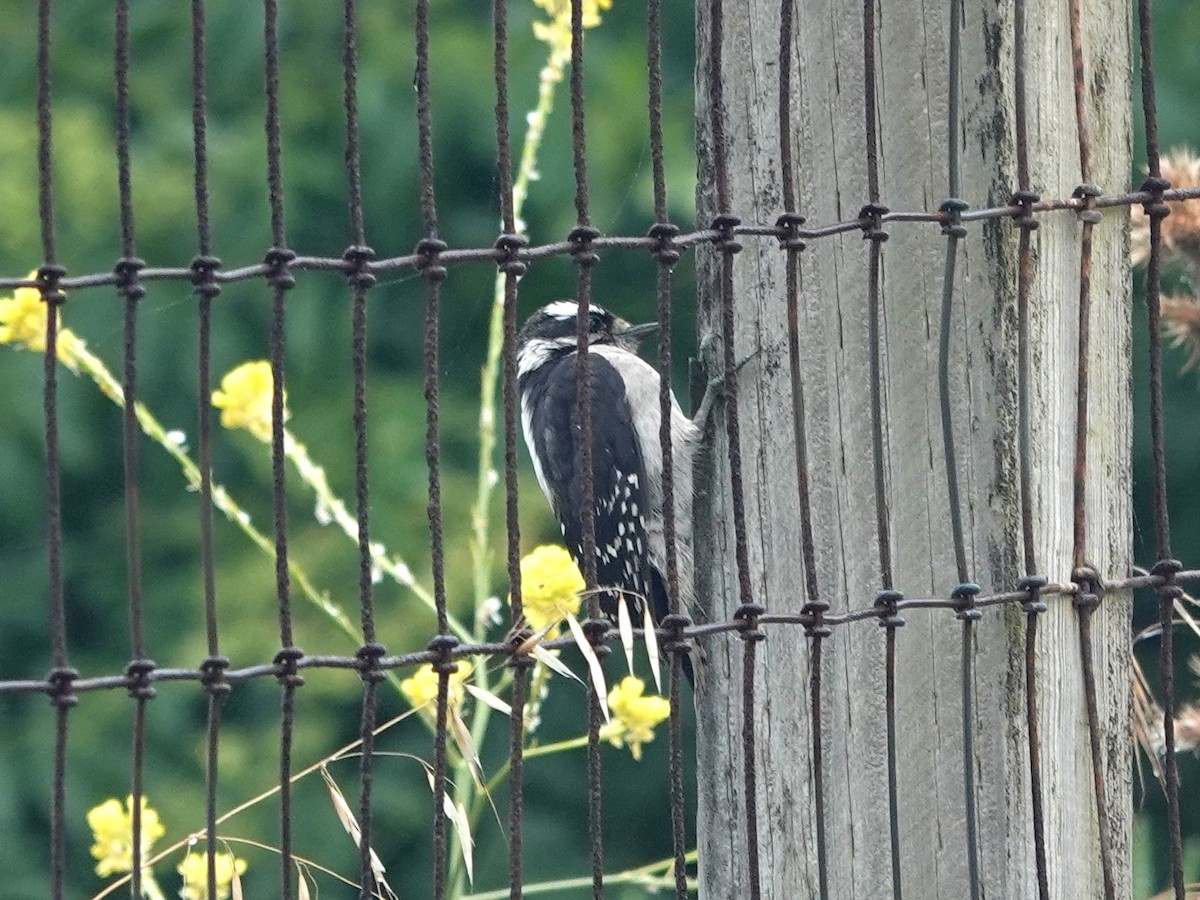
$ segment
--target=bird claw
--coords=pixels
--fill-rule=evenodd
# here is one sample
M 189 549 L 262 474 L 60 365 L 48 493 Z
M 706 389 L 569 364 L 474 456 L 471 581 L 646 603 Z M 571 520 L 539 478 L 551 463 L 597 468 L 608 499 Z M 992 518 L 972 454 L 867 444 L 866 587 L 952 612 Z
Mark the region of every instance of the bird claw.
M 723 373 L 711 377 L 707 383 L 704 394 L 692 420 L 695 425 L 702 431 L 706 430 L 707 420 L 717 400 L 723 397 L 725 388 L 725 375 Z M 735 376 L 751 361 L 760 353 L 761 347 L 744 358 L 734 366 L 734 372 Z M 701 342 L 701 350 L 705 349 L 705 342 L 714 336 L 711 332 Z

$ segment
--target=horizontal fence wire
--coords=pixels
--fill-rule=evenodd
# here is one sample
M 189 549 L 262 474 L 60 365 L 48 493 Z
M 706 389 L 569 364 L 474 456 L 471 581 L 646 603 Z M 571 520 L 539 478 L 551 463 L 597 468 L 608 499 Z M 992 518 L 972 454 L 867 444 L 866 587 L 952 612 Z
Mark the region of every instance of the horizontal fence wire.
M 362 897 L 377 895 L 371 848 L 377 686 L 387 673 L 431 663 L 438 674 L 433 776 L 435 798 L 446 790 L 448 682 L 459 661 L 472 656 L 501 658 L 514 667 L 509 872 L 513 899 L 522 896 L 522 708 L 528 698 L 528 631 L 501 642 L 463 643 L 449 633 L 442 553 L 439 421 L 438 327 L 442 282 L 451 267 L 484 263 L 504 276 L 503 402 L 508 570 L 515 622 L 522 614 L 516 472 L 516 282 L 530 264 L 563 258 L 576 264 L 579 308 L 578 424 L 582 434 L 583 556 L 586 584 L 595 589 L 586 324 L 594 266 L 604 252 L 643 251 L 657 261 L 667 578 L 672 613 L 655 630 L 671 661 L 671 805 L 676 896 L 688 894 L 679 677 L 690 640 L 728 635 L 742 638 L 743 753 L 748 896 L 760 897 L 756 765 L 755 646 L 770 628 L 800 627 L 811 643 L 811 724 L 819 891 L 827 895 L 821 723 L 821 650 L 834 629 L 870 620 L 884 626 L 890 843 L 893 895 L 901 897 L 896 745 L 895 657 L 904 610 L 943 610 L 961 620 L 965 834 L 972 897 L 982 894 L 973 760 L 974 623 L 990 610 L 1018 606 L 1026 613 L 1025 688 L 1038 896 L 1048 896 L 1035 663 L 1037 618 L 1056 599 L 1077 609 L 1105 897 L 1116 896 L 1089 618 L 1107 593 L 1152 589 L 1161 601 L 1165 775 L 1174 895 L 1183 898 L 1178 777 L 1174 758 L 1172 612 L 1183 586 L 1200 578 L 1171 557 L 1163 431 L 1160 282 L 1162 226 L 1170 202 L 1200 199 L 1200 187 L 1172 188 L 1161 176 L 1148 0 L 1138 2 L 1148 178 L 1139 190 L 1105 195 L 1092 181 L 1079 1 L 1070 0 L 1069 15 L 1081 181 L 1070 197 L 1041 199 L 1030 190 L 1025 79 L 1025 1 L 1016 0 L 1014 20 L 1016 191 L 1008 204 L 971 209 L 960 196 L 960 7 L 952 3 L 949 40 L 949 196 L 936 211 L 889 211 L 880 193 L 876 101 L 876 0 L 863 0 L 864 109 L 867 197 L 858 217 L 808 227 L 797 211 L 790 122 L 793 3 L 780 3 L 779 93 L 782 213 L 774 223 L 742 222 L 731 202 L 723 99 L 723 3 L 711 7 L 708 59 L 717 213 L 709 226 L 684 233 L 668 221 L 662 143 L 661 8 L 658 0 L 647 7 L 648 101 L 656 219 L 644 235 L 603 235 L 590 224 L 583 70 L 584 2 L 571 0 L 571 105 L 576 225 L 564 240 L 532 246 L 516 230 L 508 123 L 506 2 L 493 0 L 497 162 L 501 232 L 492 246 L 451 248 L 438 236 L 429 88 L 428 1 L 418 0 L 414 25 L 422 239 L 413 253 L 377 259 L 366 242 L 359 138 L 357 1 L 343 0 L 343 62 L 348 208 L 352 242 L 342 257 L 306 256 L 287 248 L 281 168 L 277 0 L 263 0 L 266 159 L 272 245 L 261 261 L 225 268 L 215 254 L 208 199 L 205 1 L 191 1 L 192 133 L 197 250 L 188 265 L 152 266 L 137 258 L 130 164 L 128 0 L 115 0 L 116 145 L 122 254 L 111 271 L 69 276 L 57 260 L 52 169 L 52 0 L 39 0 L 37 11 L 37 158 L 42 264 L 34 277 L 0 277 L 0 290 L 35 287 L 47 304 L 44 386 L 46 535 L 52 671 L 43 679 L 0 679 L 0 695 L 47 695 L 56 707 L 50 835 L 51 896 L 64 895 L 67 719 L 80 694 L 125 689 L 135 701 L 131 752 L 132 840 L 140 855 L 147 704 L 159 683 L 198 683 L 207 695 L 205 825 L 208 894 L 215 897 L 221 703 L 236 685 L 268 677 L 280 683 L 280 850 L 283 893 L 293 892 L 291 760 L 295 692 L 307 671 L 351 670 L 361 677 L 360 873 Z M 353 655 L 307 655 L 293 645 L 284 455 L 285 307 L 298 273 L 334 272 L 347 280 L 351 303 L 359 594 L 363 646 Z M 874 469 L 882 591 L 871 606 L 837 612 L 818 595 L 798 333 L 799 255 L 808 242 L 857 232 L 868 238 Z M 85 677 L 70 666 L 63 591 L 61 474 L 56 344 L 64 292 L 113 286 L 124 307 L 122 432 L 131 660 L 123 672 Z M 208 656 L 196 668 L 160 667 L 146 656 L 143 629 L 136 424 L 138 303 L 151 283 L 189 283 L 197 297 L 197 407 L 201 480 L 198 529 Z M 1019 417 L 1017 438 L 1025 576 L 1010 590 L 983 595 L 968 575 L 949 399 L 949 338 L 958 247 L 972 226 L 1007 219 L 1018 232 Z M 1091 237 L 1101 209 L 1144 206 L 1150 233 L 1146 286 L 1150 331 L 1150 407 L 1157 562 L 1149 574 L 1105 579 L 1085 563 Z M 280 650 L 271 661 L 236 668 L 220 652 L 214 560 L 210 346 L 212 305 L 224 285 L 259 280 L 273 291 L 271 323 L 273 514 Z M 884 458 L 880 279 L 886 225 L 933 226 L 946 238 L 939 372 L 944 455 L 959 585 L 950 598 L 905 597 L 893 583 Z M 425 284 L 425 376 L 428 512 L 438 630 L 424 651 L 392 655 L 376 639 L 372 590 L 366 409 L 368 291 L 378 276 L 408 271 L 420 274 Z M 738 608 L 730 620 L 693 624 L 680 600 L 675 539 L 669 386 L 672 269 L 685 251 L 706 246 L 721 258 L 719 316 L 738 587 Z M 747 546 L 733 333 L 733 269 L 742 238 L 760 241 L 786 255 L 789 346 L 806 603 L 800 613 L 772 613 L 753 602 Z M 1058 212 L 1076 213 L 1081 229 L 1071 581 L 1047 584 L 1034 558 L 1028 358 L 1032 236 L 1040 218 Z M 589 839 L 594 897 L 604 891 L 598 696 L 590 693 L 588 718 Z M 434 897 L 446 894 L 447 822 L 442 802 L 433 803 Z M 600 657 L 617 636 L 602 619 L 593 589 L 584 631 Z M 539 642 L 548 651 L 576 645 L 570 637 Z M 139 894 L 142 872 L 135 860 L 131 888 Z
M 672 237 L 671 244 L 680 250 L 715 244 L 729 236 L 808 241 L 855 232 L 866 232 L 877 224 L 902 223 L 923 223 L 941 229 L 951 221 L 951 215 L 942 211 L 890 211 L 876 217 L 864 216 L 809 229 L 776 223 L 737 224 L 729 228 L 701 228 Z M 1108 194 L 1089 199 L 1074 196 L 966 210 L 958 218 L 963 225 L 996 219 L 1019 219 L 1025 216 L 1054 212 L 1082 212 L 1090 208 L 1100 209 L 1200 199 L 1200 186 L 1182 188 L 1165 188 L 1160 192 L 1142 190 Z M 570 239 L 512 249 L 494 244 L 485 247 L 449 248 L 438 253 L 438 263 L 447 267 L 470 263 L 498 264 L 515 259 L 528 265 L 557 257 L 568 259 L 577 251 L 577 244 Z M 403 271 L 417 271 L 423 263 L 423 254 L 415 253 L 361 261 L 338 257 L 299 255 L 289 262 L 289 270 L 334 272 L 347 276 L 363 273 L 376 276 Z M 615 250 L 641 250 L 651 254 L 662 241 L 653 235 L 599 235 L 591 238 L 588 245 L 596 252 Z M 226 269 L 216 268 L 210 273 L 213 281 L 221 285 L 259 279 L 265 281 L 272 275 L 272 265 L 262 262 Z M 74 276 L 63 274 L 56 282 L 63 291 L 104 286 L 120 286 L 120 277 L 114 270 Z M 195 275 L 192 267 L 146 267 L 138 273 L 142 281 L 194 282 Z M 38 287 L 43 283 L 35 278 L 11 275 L 0 278 L 0 290 Z
M 917 609 L 934 609 L 957 613 L 963 606 L 959 599 L 911 597 L 900 600 L 883 610 L 877 605 L 836 613 L 822 613 L 819 622 L 828 629 L 865 621 L 883 621 L 893 607 L 897 613 Z M 1150 574 L 1096 582 L 1100 595 L 1143 589 L 1158 590 L 1168 585 L 1186 585 L 1200 582 L 1199 570 L 1179 570 L 1169 576 Z M 442 659 L 441 651 L 423 650 L 410 653 L 380 656 L 376 664 L 380 672 L 410 669 Z M 356 656 L 310 654 L 295 662 L 298 672 L 321 669 L 362 670 L 363 662 Z M 449 658 L 457 660 L 473 656 L 512 657 L 515 645 L 509 641 L 460 644 L 448 652 Z M 72 681 L 71 691 L 80 693 L 127 688 L 136 681 L 128 673 L 77 678 Z M 277 677 L 285 668 L 280 662 L 271 662 L 225 669 L 224 682 L 234 685 L 260 678 Z M 59 688 L 55 677 L 0 681 L 0 694 L 54 694 Z M 142 676 L 148 683 L 202 681 L 206 676 L 205 669 L 199 668 L 154 667 Z M 696 639 L 743 632 L 746 626 L 741 619 L 686 626 L 681 632 L 683 639 Z M 1028 603 L 1030 590 L 1027 586 L 1009 591 L 978 595 L 973 605 L 980 610 Z M 759 625 L 813 627 L 818 621 L 815 613 L 764 613 L 758 619 Z M 1038 596 L 1044 601 L 1059 597 L 1069 601 L 1081 591 L 1079 584 L 1052 582 L 1038 589 Z M 570 636 L 541 641 L 538 645 L 550 651 L 578 646 Z M 672 636 L 673 631 L 657 627 L 655 634 L 660 641 Z M 603 640 L 608 643 L 618 640 L 619 635 L 605 634 Z M 645 629 L 633 628 L 634 637 L 644 638 Z

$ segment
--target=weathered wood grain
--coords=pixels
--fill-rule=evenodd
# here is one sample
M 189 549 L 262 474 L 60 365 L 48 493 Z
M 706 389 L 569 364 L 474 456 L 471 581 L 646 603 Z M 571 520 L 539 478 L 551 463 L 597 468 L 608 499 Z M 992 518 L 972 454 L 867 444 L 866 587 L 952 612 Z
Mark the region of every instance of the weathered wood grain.
M 835 612 L 870 605 L 880 585 L 876 540 L 867 336 L 867 241 L 854 233 L 815 241 L 803 252 L 800 316 L 819 586 Z M 1011 588 L 1022 574 L 1017 455 L 1017 231 L 1008 220 L 973 225 L 961 246 L 951 340 L 954 425 L 971 577 L 987 592 Z M 893 224 L 883 250 L 882 315 L 887 487 L 897 587 L 910 596 L 948 596 L 956 582 L 937 394 L 937 346 L 945 240 L 934 225 Z M 772 239 L 747 239 L 736 264 L 737 359 L 757 353 L 738 378 L 754 598 L 773 611 L 799 612 L 803 602 L 782 255 Z M 963 790 L 959 623 L 949 611 L 913 612 L 898 635 L 898 722 L 902 872 L 905 897 L 960 899 L 968 894 Z M 867 622 L 838 628 L 826 644 L 824 672 L 825 791 L 832 898 L 891 897 L 883 695 L 883 630 Z M 800 210 L 813 224 L 853 218 L 868 199 L 863 125 L 862 12 L 859 3 L 808 0 L 797 5 L 791 112 Z M 1070 579 L 1080 224 L 1073 213 L 1054 213 L 1035 232 L 1031 362 L 1036 556 L 1051 580 Z M 989 609 L 976 629 L 975 756 L 984 897 L 1036 897 L 1024 712 L 1023 619 L 1018 609 Z M 894 209 L 935 210 L 947 194 L 947 3 L 887 0 L 878 7 L 880 179 L 883 202 Z M 809 712 L 809 649 L 799 628 L 772 627 L 759 651 L 758 795 L 764 895 L 781 899 L 817 896 Z M 1087 557 L 1107 577 L 1130 570 L 1130 291 L 1124 210 L 1108 210 L 1094 232 Z M 1100 897 L 1100 870 L 1076 617 L 1069 601 L 1056 599 L 1042 622 L 1038 650 L 1048 853 L 1052 897 Z M 725 0 L 724 84 L 733 214 L 769 223 L 781 212 L 777 102 L 778 0 Z M 704 897 L 745 896 L 739 641 L 708 641 L 700 677 L 698 766 L 700 871 Z M 972 207 L 1003 204 L 1015 189 L 1012 3 L 965 0 L 963 35 L 963 195 Z M 1028 6 L 1030 177 L 1042 196 L 1068 196 L 1080 180 L 1066 0 Z M 1130 168 L 1128 12 L 1117 0 L 1085 2 L 1086 77 L 1095 182 L 1109 192 L 1126 189 Z M 1096 664 L 1119 897 L 1130 892 L 1129 597 L 1108 596 L 1095 616 Z M 738 605 L 724 433 L 717 414 L 707 490 L 697 499 L 700 615 L 726 619 Z M 701 156 L 698 204 L 702 224 L 716 214 L 705 70 L 710 5 L 698 4 L 698 131 Z M 700 259 L 701 333 L 716 328 L 719 268 L 714 253 Z

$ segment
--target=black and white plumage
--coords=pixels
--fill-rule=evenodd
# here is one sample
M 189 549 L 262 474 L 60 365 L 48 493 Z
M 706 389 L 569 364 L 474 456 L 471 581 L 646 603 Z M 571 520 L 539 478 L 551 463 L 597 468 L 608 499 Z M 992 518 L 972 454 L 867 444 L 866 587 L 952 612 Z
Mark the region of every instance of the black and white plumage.
M 592 382 L 592 460 L 597 582 L 602 610 L 611 617 L 616 615 L 617 593 L 625 594 L 636 620 L 642 615 L 644 598 L 656 623 L 671 610 L 667 593 L 660 427 L 660 374 L 636 353 L 638 341 L 656 325 L 633 326 L 594 304 L 589 309 L 589 371 Z M 573 301 L 558 301 L 541 308 L 525 322 L 518 339 L 518 372 L 524 434 L 539 483 L 560 524 L 567 547 L 582 568 L 582 503 L 577 440 L 576 336 L 578 305 Z M 672 394 L 671 416 L 677 557 L 681 598 L 691 600 L 692 570 L 692 479 L 695 454 L 703 428 L 684 414 Z M 708 407 L 707 397 L 697 421 L 701 423 Z

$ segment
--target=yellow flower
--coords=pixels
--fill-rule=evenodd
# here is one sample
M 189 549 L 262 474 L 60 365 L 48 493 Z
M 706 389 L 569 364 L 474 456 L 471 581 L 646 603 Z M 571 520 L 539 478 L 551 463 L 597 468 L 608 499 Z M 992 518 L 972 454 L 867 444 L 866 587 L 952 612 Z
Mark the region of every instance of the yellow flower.
M 87 820 L 92 830 L 94 843 L 90 852 L 97 861 L 96 872 L 101 877 L 133 871 L 132 797 L 128 797 L 124 806 L 115 798 L 109 799 L 88 811 Z M 147 798 L 142 795 L 141 846 L 143 861 L 148 854 L 153 843 L 164 835 L 165 830 L 156 811 L 149 807 Z
M 608 740 L 617 748 L 627 744 L 635 760 L 641 760 L 641 746 L 653 740 L 655 726 L 670 716 L 670 702 L 664 698 L 656 695 L 643 696 L 645 686 L 642 680 L 632 676 L 628 676 L 608 694 L 608 704 L 612 718 L 600 731 L 601 738 Z
M 222 380 L 220 389 L 212 393 L 212 404 L 222 411 L 220 424 L 229 429 L 244 428 L 261 441 L 270 443 L 272 436 L 272 401 L 273 379 L 270 363 L 263 359 L 242 364 L 228 372 Z M 288 418 L 285 393 L 284 421 Z
M 523 607 L 526 624 L 536 632 L 548 629 L 550 634 L 557 630 L 557 626 L 568 614 L 577 615 L 582 603 L 580 593 L 585 589 L 585 582 L 576 564 L 566 549 L 559 545 L 540 545 L 526 555 L 520 562 Z
M 430 664 L 424 664 L 410 677 L 401 682 L 401 691 L 414 708 L 421 709 L 436 702 L 438 690 L 439 677 Z M 464 692 L 463 685 L 472 672 L 471 663 L 461 659 L 458 663 L 458 670 L 450 675 L 448 700 L 451 707 L 458 707 L 462 705 Z
M 190 852 L 176 869 L 184 880 L 179 895 L 182 900 L 209 900 L 207 889 L 207 854 Z M 213 900 L 225 900 L 230 897 L 234 877 L 245 873 L 247 866 L 246 861 L 236 857 L 231 852 L 219 852 L 215 854 L 216 896 Z
M 569 59 L 572 41 L 571 22 L 571 0 L 534 0 L 535 5 L 540 6 L 551 18 L 551 22 L 533 22 L 533 30 L 536 38 L 550 45 L 552 52 Z M 601 24 L 600 12 L 611 8 L 612 0 L 583 0 L 582 11 L 582 23 L 584 28 L 594 28 Z
M 600 24 L 600 12 L 611 8 L 613 0 L 583 0 L 582 9 L 583 27 L 588 28 L 595 27 Z M 555 19 L 565 19 L 569 28 L 572 8 L 571 0 L 534 0 L 535 5 L 545 10 L 548 15 Z
M 39 289 L 31 287 L 20 287 L 15 290 L 13 296 L 0 298 L 0 344 L 12 343 L 37 352 L 45 352 L 47 341 L 47 313 Z M 57 355 L 60 361 L 74 370 L 77 362 L 77 354 L 82 342 L 69 329 L 61 328 L 61 312 L 57 319 Z M 33 280 L 37 275 L 36 271 L 26 276 Z

